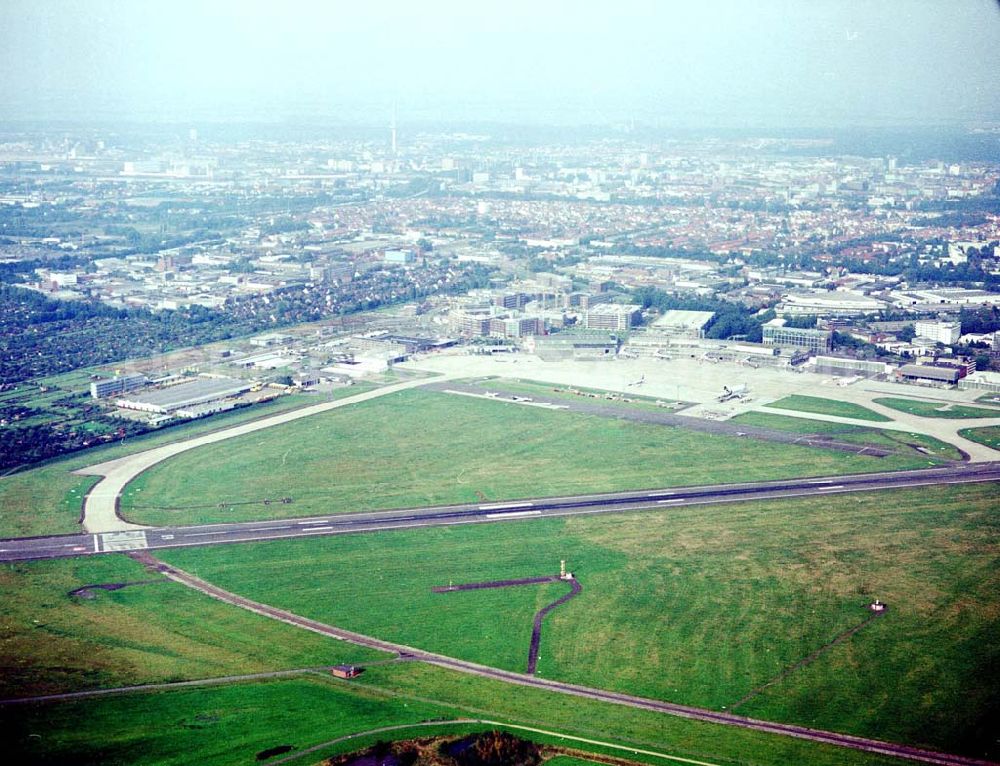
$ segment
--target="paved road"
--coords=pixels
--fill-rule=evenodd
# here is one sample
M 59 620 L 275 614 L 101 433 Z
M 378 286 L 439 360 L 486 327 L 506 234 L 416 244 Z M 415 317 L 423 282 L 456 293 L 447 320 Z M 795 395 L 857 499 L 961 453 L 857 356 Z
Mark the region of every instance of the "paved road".
M 967 428 L 983 426 L 1000 426 L 1000 418 L 987 418 L 967 420 L 958 420 L 910 417 L 907 421 L 882 422 L 792 410 L 768 405 L 758 411 L 761 412 L 829 423 L 838 423 L 882 430 L 924 434 L 936 438 L 957 448 L 972 462 L 989 462 L 996 459 L 998 453 L 988 446 L 974 442 L 962 436 L 958 432 Z M 890 417 L 906 414 L 872 402 L 863 406 Z M 924 422 L 913 422 L 920 419 Z
M 950 484 L 1000 481 L 1000 462 L 956 465 L 909 471 L 834 476 L 779 481 L 669 488 L 640 491 L 531 499 L 489 504 L 470 504 L 277 520 L 176 527 L 144 528 L 94 534 L 81 534 L 30 538 L 0 539 L 0 561 L 55 558 L 102 553 L 369 532 L 422 527 L 523 520 L 559 516 L 632 511 L 751 500 L 780 500 L 790 498 Z
M 990 766 L 989 762 L 901 745 L 788 724 L 774 723 L 736 715 L 539 678 L 535 676 L 497 669 L 381 640 L 335 627 L 242 597 L 213 585 L 171 565 L 160 562 L 146 552 L 131 554 L 134 558 L 159 571 L 169 578 L 225 603 L 313 632 L 366 647 L 397 654 L 455 671 L 549 691 L 697 720 L 782 735 L 874 753 L 945 766 Z
M 190 439 L 165 445 L 110 461 L 80 469 L 74 472 L 83 475 L 97 475 L 103 477 L 90 491 L 85 498 L 83 512 L 83 529 L 92 533 L 139 531 L 146 527 L 127 522 L 118 515 L 118 500 L 125 486 L 138 475 L 159 462 L 182 452 L 327 411 L 376 398 L 411 388 L 426 385 L 439 378 L 412 380 L 375 389 L 351 396 L 290 411 L 229 428 L 209 433 Z

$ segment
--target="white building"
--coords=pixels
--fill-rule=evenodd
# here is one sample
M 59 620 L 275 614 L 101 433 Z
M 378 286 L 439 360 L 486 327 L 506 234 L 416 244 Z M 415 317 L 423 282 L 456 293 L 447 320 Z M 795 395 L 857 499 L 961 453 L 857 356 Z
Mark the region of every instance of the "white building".
M 941 343 L 945 345 L 951 345 L 958 342 L 961 332 L 961 325 L 957 322 L 927 321 L 917 321 L 915 324 L 915 330 L 918 337 L 930 339 L 936 343 Z
M 601 304 L 583 313 L 583 319 L 582 326 L 586 329 L 592 330 L 597 329 L 602 330 L 625 331 L 637 324 L 641 317 L 641 307 L 635 304 Z
M 880 300 L 855 292 L 818 290 L 801 293 L 789 293 L 783 296 L 781 305 L 778 309 L 778 314 L 829 316 L 854 316 L 875 313 L 885 308 L 886 304 Z

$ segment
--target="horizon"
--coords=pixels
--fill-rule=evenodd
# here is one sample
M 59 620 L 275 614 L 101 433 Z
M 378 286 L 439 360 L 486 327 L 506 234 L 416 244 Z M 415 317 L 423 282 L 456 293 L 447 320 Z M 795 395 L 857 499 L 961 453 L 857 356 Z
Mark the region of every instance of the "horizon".
M 624 0 L 610 12 L 597 3 L 582 7 L 560 0 L 537 7 L 525 1 L 469 8 L 453 0 L 438 0 L 415 7 L 386 1 L 363 7 L 295 0 L 280 7 L 231 2 L 136 5 L 113 0 L 46 5 L 17 0 L 7 4 L 0 64 L 9 74 L 0 85 L 0 121 L 187 123 L 292 123 L 321 119 L 349 125 L 387 125 L 394 109 L 408 123 L 611 126 L 631 122 L 663 129 L 799 129 L 1000 126 L 1000 84 L 992 64 L 994 41 L 1000 38 L 1000 6 L 992 0 L 961 0 L 942 16 L 938 4 L 921 0 L 891 0 L 875 5 L 857 0 L 803 4 L 769 0 L 750 5 L 724 0 L 698 4 Z

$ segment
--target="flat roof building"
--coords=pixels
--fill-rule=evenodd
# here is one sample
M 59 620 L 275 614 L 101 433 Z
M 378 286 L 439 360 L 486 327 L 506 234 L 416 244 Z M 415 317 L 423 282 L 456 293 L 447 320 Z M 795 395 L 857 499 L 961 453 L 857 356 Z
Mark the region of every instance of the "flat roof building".
M 896 371 L 897 378 L 904 381 L 923 383 L 931 383 L 941 385 L 955 385 L 962 376 L 960 368 L 952 367 L 942 367 L 929 365 L 909 364 L 903 366 Z
M 850 358 L 846 358 L 820 355 L 815 357 L 814 363 L 816 372 L 822 374 L 829 374 L 845 376 L 853 376 L 872 377 L 886 374 L 892 370 L 891 366 L 883 362 Z
M 958 384 L 959 389 L 969 389 L 982 390 L 994 393 L 1000 393 L 1000 373 L 985 371 L 979 371 L 961 379 Z
M 583 325 L 585 329 L 624 331 L 629 329 L 641 319 L 641 307 L 635 304 L 601 304 L 583 313 Z
M 961 324 L 957 322 L 927 321 L 917 321 L 914 328 L 917 336 L 928 339 L 932 341 L 946 345 L 951 345 L 957 343 L 961 334 Z
M 149 392 L 142 395 L 116 400 L 116 406 L 127 409 L 164 414 L 239 395 L 252 389 L 252 383 L 229 378 L 196 378 L 191 382 Z
M 663 334 L 682 337 L 699 338 L 704 338 L 706 328 L 715 316 L 715 312 L 707 311 L 669 310 L 651 324 L 651 329 Z
M 809 292 L 784 294 L 779 312 L 795 315 L 842 316 L 855 316 L 879 312 L 887 306 L 884 302 L 855 292 L 818 290 Z
M 145 375 L 136 373 L 131 374 L 117 375 L 112 378 L 95 381 L 90 384 L 90 393 L 93 399 L 105 398 L 110 396 L 127 392 L 143 387 L 148 381 Z
M 777 318 L 763 325 L 762 329 L 763 335 L 762 341 L 766 345 L 771 346 L 802 349 L 815 353 L 827 352 L 832 349 L 832 331 L 813 328 L 786 327 L 784 319 Z
M 535 339 L 535 353 L 545 361 L 610 359 L 614 359 L 618 350 L 618 341 L 611 333 L 605 332 L 579 333 L 573 331 L 546 336 L 540 336 Z

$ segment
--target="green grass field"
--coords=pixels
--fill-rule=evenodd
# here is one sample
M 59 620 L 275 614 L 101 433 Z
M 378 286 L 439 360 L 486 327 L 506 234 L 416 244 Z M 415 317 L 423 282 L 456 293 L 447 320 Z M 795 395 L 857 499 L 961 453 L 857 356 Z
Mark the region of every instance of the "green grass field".
M 355 536 L 170 551 L 164 558 L 228 589 L 335 625 L 430 650 L 511 669 L 522 669 L 527 654 L 531 612 L 552 598 L 551 586 L 439 595 L 429 592 L 433 585 L 554 573 L 563 557 L 583 584 L 583 593 L 547 617 L 539 663 L 542 676 L 717 709 L 730 706 L 868 615 L 865 605 L 876 596 L 891 604 L 885 617 L 741 707 L 738 712 L 853 733 L 968 752 L 991 747 L 1000 695 L 1000 599 L 998 486 L 970 485 L 891 493 L 855 494 L 769 504 L 760 503 L 605 516 L 418 530 Z
M 663 759 L 526 731 L 525 726 L 723 765 L 783 766 L 790 763 L 808 763 L 817 766 L 901 766 L 902 761 L 783 737 L 703 723 L 574 698 L 569 705 L 565 696 L 465 676 L 418 664 L 371 667 L 358 682 L 346 683 L 316 676 L 213 687 L 133 693 L 127 695 L 21 706 L 4 710 L 0 731 L 4 734 L 8 762 L 19 764 L 145 764 L 219 766 L 254 763 L 263 751 L 286 745 L 295 749 L 262 761 L 266 763 L 300 754 L 292 763 L 307 764 L 339 753 L 359 751 L 380 741 L 506 728 L 518 736 L 545 744 L 652 764 L 664 764 Z M 323 746 L 342 737 L 383 727 L 408 727 L 362 736 Z M 452 724 L 448 721 L 479 717 L 510 725 Z M 567 766 L 577 759 L 561 756 L 548 763 Z M 423 722 L 438 722 L 431 726 L 412 726 Z
M 351 688 L 320 678 L 297 679 L 150 693 L 22 707 L 4 711 L 8 754 L 13 750 L 16 763 L 47 764 L 254 764 L 257 752 L 287 744 L 300 749 L 355 732 L 440 717 L 445 711 L 434 705 L 416 702 L 395 702 L 357 688 Z M 316 762 L 307 757 L 302 763 Z
M 892 430 L 871 428 L 857 425 L 807 419 L 756 411 L 735 416 L 730 422 L 770 428 L 798 433 L 808 433 L 829 435 L 837 441 L 855 443 L 861 445 L 867 444 L 921 454 L 929 454 L 945 460 L 962 460 L 962 454 L 956 447 L 934 437 L 922 434 Z
M 16 697 L 95 688 L 320 666 L 342 662 L 363 662 L 378 658 L 382 654 L 306 632 L 214 601 L 147 569 L 120 554 L 106 556 L 0 565 L 0 599 L 6 605 L 0 621 L 0 668 L 0 698 Z M 89 584 L 152 581 L 110 592 L 96 590 L 92 599 L 68 596 L 69 592 Z
M 987 426 L 985 427 L 963 429 L 959 431 L 959 435 L 976 442 L 990 447 L 994 449 L 1000 450 L 1000 426 Z
M 794 394 L 763 406 L 820 414 L 879 422 L 888 422 L 892 419 L 860 405 L 826 398 Z
M 885 397 L 876 399 L 874 401 L 887 407 L 903 412 L 923 417 L 939 418 L 962 419 L 990 417 L 1000 417 L 1000 408 L 975 407 L 966 405 L 908 399 L 902 398 Z
M 0 477 L 0 537 L 14 537 L 78 532 L 83 497 L 98 478 L 72 475 L 71 471 L 157 446 L 323 401 L 308 395 L 293 394 L 249 408 L 229 412 L 156 431 L 126 440 L 96 447 L 57 459 L 26 470 Z M 369 390 L 370 386 L 363 384 L 337 390 L 334 395 L 338 398 Z
M 573 756 L 559 755 L 544 761 L 549 766 L 593 766 L 595 761 Z
M 698 433 L 676 428 L 415 390 L 409 390 L 178 455 L 140 475 L 122 494 L 122 511 L 137 522 L 161 525 L 234 521 L 551 495 L 733 481 L 733 466 L 739 466 L 742 480 L 874 471 L 926 466 L 934 458 L 923 455 L 893 455 L 882 459 L 835 451 Z M 263 498 L 293 497 L 294 503 L 262 505 Z

